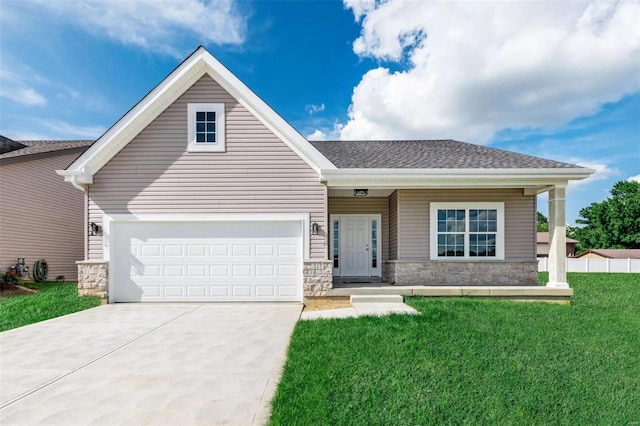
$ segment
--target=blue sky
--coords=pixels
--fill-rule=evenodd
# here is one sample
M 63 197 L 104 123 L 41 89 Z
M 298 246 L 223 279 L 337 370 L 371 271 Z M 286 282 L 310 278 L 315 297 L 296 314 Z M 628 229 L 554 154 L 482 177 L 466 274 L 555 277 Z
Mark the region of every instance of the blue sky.
M 581 207 L 605 198 L 614 182 L 640 176 L 640 7 L 638 2 L 421 2 L 360 0 L 328 1 L 153 1 L 84 1 L 4 0 L 0 2 L 0 134 L 17 139 L 81 139 L 97 137 L 167 75 L 187 55 L 201 43 L 306 137 L 324 139 L 452 138 L 588 166 L 598 170 L 594 177 L 569 187 L 568 221 L 573 224 Z M 546 198 L 540 197 L 539 210 L 546 213 Z

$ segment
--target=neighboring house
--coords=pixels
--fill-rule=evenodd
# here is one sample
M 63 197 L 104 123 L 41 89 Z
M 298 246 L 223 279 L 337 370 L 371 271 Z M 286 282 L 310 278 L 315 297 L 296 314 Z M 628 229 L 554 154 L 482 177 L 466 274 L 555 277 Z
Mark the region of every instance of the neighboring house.
M 17 262 L 17 258 L 24 258 L 27 267 L 31 268 L 36 260 L 45 259 L 49 267 L 49 279 L 55 280 L 57 275 L 64 275 L 66 280 L 76 281 L 78 268 L 75 262 L 84 259 L 84 232 L 86 225 L 84 214 L 84 197 L 82 193 L 61 180 L 55 171 L 70 165 L 93 141 L 15 141 L 0 135 L 0 269 L 2 273 Z
M 590 249 L 576 256 L 576 258 L 605 259 L 640 259 L 640 249 Z
M 549 257 L 549 232 L 537 232 L 537 257 Z M 576 245 L 579 241 L 566 237 L 566 257 L 575 257 L 575 249 Z
M 85 262 L 80 263 L 79 294 L 108 295 L 109 301 L 301 301 L 304 296 L 325 296 L 335 279 L 374 280 L 400 284 L 469 285 L 535 285 L 538 281 L 535 245 L 536 195 L 549 190 L 551 224 L 557 224 L 551 257 L 550 286 L 566 288 L 564 253 L 564 192 L 568 181 L 586 178 L 593 170 L 558 162 L 455 141 L 365 141 L 309 142 L 303 137 L 201 46 L 59 175 L 86 193 L 88 219 L 102 228 L 90 238 Z

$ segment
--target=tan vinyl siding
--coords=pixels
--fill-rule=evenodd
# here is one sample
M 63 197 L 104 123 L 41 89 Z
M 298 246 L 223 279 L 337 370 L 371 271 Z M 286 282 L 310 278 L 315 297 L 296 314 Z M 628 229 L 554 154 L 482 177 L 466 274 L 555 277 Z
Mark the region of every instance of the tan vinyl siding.
M 81 150 L 73 150 L 61 154 L 38 155 L 34 160 L 19 159 L 3 162 L 0 166 L 0 269 L 4 272 L 6 268 L 16 263 L 17 258 L 23 257 L 30 269 L 37 259 L 46 259 L 49 266 L 49 279 L 54 281 L 57 275 L 64 275 L 66 280 L 77 281 L 77 267 L 75 262 L 84 259 L 84 194 L 56 174 L 55 170 L 67 167 L 79 154 Z
M 398 208 L 398 191 L 395 191 L 389 198 L 389 260 L 398 260 L 398 240 L 397 236 L 398 231 L 397 220 L 398 216 L 397 212 Z
M 94 184 L 90 186 L 89 216 L 91 221 L 101 223 L 103 213 L 112 214 L 132 213 L 137 214 L 218 213 L 309 213 L 311 222 L 316 222 L 325 230 L 325 203 L 326 187 L 320 183 L 318 174 L 228 93 L 209 77 L 205 76 L 190 88 L 138 135 L 99 172 L 94 177 Z M 187 152 L 187 104 L 224 102 L 226 119 L 226 152 Z M 311 236 L 311 258 L 326 258 L 325 235 Z M 89 258 L 102 259 L 102 237 L 90 237 Z
M 398 239 L 400 243 L 398 250 L 398 260 L 429 260 L 429 202 L 484 202 L 501 201 L 505 203 L 505 260 L 531 260 L 536 258 L 535 243 L 536 239 L 535 204 L 535 196 L 524 196 L 522 189 L 483 189 L 479 190 L 470 189 L 466 190 L 398 190 Z
M 386 197 L 349 198 L 329 197 L 328 202 L 328 206 L 329 214 L 380 214 L 382 223 L 382 261 L 389 260 L 389 199 Z

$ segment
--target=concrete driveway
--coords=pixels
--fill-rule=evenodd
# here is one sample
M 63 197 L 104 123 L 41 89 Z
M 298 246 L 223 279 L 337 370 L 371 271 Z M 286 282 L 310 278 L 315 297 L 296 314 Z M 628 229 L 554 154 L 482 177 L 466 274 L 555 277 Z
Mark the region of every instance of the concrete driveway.
M 21 424 L 91 425 L 140 424 L 166 425 L 179 424 L 224 424 L 241 425 L 262 424 L 268 419 L 269 405 L 281 373 L 291 333 L 303 306 L 296 304 L 254 304 L 125 304 L 107 305 L 25 327 L 0 333 L 0 425 Z

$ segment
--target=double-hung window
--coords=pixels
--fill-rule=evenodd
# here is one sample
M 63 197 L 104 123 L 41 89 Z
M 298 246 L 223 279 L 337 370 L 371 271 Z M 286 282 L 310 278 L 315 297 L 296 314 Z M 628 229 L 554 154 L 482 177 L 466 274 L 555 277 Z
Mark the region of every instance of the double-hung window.
M 225 112 L 224 103 L 190 103 L 188 106 L 188 151 L 202 151 L 225 152 Z
M 434 260 L 471 259 L 478 260 L 487 259 L 500 260 L 504 259 L 504 203 L 498 202 L 489 202 L 485 203 L 471 202 L 466 203 L 462 202 L 442 203 L 432 202 L 430 208 L 430 258 Z

